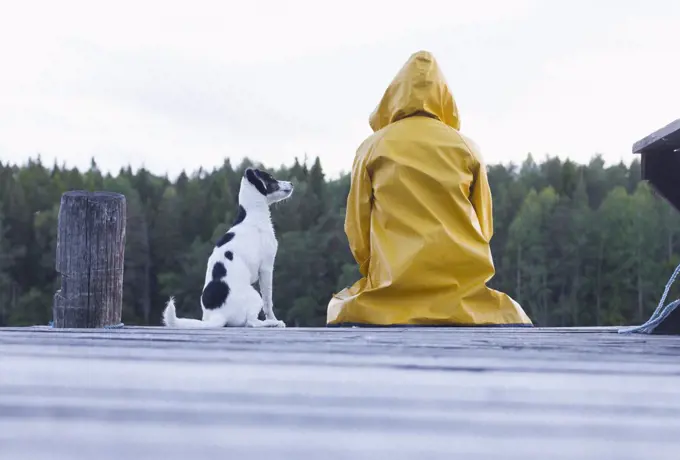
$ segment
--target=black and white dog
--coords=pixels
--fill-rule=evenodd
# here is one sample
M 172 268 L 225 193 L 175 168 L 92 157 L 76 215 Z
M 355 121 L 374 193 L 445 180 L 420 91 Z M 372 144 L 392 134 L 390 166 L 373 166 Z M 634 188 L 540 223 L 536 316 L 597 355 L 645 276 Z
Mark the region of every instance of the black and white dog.
M 163 317 L 164 324 L 170 327 L 203 328 L 230 326 L 235 327 L 285 327 L 285 323 L 277 319 L 273 311 L 273 267 L 278 245 L 272 224 L 269 206 L 290 197 L 294 191 L 291 182 L 275 180 L 269 173 L 249 167 L 241 178 L 238 215 L 232 227 L 218 240 L 208 261 L 205 281 L 201 297 L 202 320 L 177 317 L 173 297 L 168 301 Z M 252 284 L 259 280 L 261 296 Z M 264 310 L 265 320 L 258 320 L 259 312 Z

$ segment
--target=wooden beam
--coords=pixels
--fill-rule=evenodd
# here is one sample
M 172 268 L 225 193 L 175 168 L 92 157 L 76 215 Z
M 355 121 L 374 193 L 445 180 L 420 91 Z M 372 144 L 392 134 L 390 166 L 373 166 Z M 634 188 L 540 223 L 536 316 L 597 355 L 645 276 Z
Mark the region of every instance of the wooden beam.
M 54 296 L 53 319 L 55 328 L 95 328 L 120 324 L 122 315 L 123 272 L 126 218 L 126 201 L 124 196 L 118 193 L 100 192 L 71 191 L 63 194 L 59 213 L 56 260 L 56 269 L 61 275 L 61 287 Z
M 671 154 L 675 150 L 680 148 L 680 118 L 660 129 L 633 144 L 633 153 L 648 153 L 663 150 Z

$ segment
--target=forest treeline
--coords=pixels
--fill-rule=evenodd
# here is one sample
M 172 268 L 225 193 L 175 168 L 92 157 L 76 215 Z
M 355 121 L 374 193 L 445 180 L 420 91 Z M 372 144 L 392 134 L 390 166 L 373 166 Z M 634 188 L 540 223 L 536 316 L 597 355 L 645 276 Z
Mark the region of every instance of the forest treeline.
M 598 155 L 585 165 L 550 157 L 537 163 L 530 155 L 521 165 L 493 165 L 488 168 L 494 203 L 495 232 L 492 247 L 497 273 L 489 285 L 507 292 L 519 301 L 537 325 L 553 326 L 637 324 L 646 320 L 656 306 L 667 278 L 680 260 L 680 215 L 640 181 L 640 163 L 606 165 Z M 60 166 L 45 167 L 38 157 L 21 166 L 0 164 L 0 326 L 46 324 L 51 320 L 51 307 L 59 282 L 55 268 L 56 226 L 61 193 L 73 189 L 117 191 L 126 195 L 128 206 L 123 318 L 124 324 L 158 325 L 167 296 L 175 296 L 179 315 L 200 317 L 200 296 L 206 261 L 214 242 L 235 218 L 238 190 L 243 169 L 252 164 L 248 159 L 235 166 L 227 159 L 221 167 L 188 175 L 183 172 L 174 182 L 143 169 L 133 172 L 128 166 L 114 176 L 101 173 L 94 161 L 87 172 Z M 325 309 L 331 295 L 358 279 L 358 270 L 350 254 L 343 228 L 346 198 L 350 182 L 349 176 L 327 181 L 318 157 L 310 164 L 296 160 L 294 165 L 271 171 L 276 177 L 294 181 L 297 189 L 292 198 L 271 210 L 280 245 L 275 270 L 274 298 L 277 315 L 291 326 L 319 326 L 325 324 Z

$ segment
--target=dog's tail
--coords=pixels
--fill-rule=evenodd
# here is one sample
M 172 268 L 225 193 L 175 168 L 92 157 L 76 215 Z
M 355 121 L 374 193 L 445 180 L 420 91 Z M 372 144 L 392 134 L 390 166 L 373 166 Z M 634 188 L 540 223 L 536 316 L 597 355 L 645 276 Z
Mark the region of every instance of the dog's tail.
M 214 316 L 212 321 L 206 321 L 190 318 L 178 318 L 176 315 L 176 310 L 173 297 L 170 297 L 166 305 L 166 307 L 163 313 L 163 324 L 168 327 L 189 328 L 204 328 L 219 327 L 223 326 L 221 319 Z

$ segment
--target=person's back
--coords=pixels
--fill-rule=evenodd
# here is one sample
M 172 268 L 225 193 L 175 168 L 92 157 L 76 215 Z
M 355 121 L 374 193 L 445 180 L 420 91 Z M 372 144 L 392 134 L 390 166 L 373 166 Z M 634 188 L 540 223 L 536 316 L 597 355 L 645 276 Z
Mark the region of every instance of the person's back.
M 359 148 L 354 162 L 345 226 L 351 250 L 360 267 L 362 278 L 353 286 L 335 295 L 328 307 L 328 324 L 399 325 L 419 324 L 424 325 L 519 324 L 531 326 L 531 322 L 518 304 L 505 294 L 488 288 L 486 284 L 495 273 L 489 244 L 492 234 L 491 196 L 484 166 L 475 147 L 458 132 L 460 125 L 456 105 L 434 58 L 428 52 L 419 52 L 412 56 L 388 88 L 370 120 L 374 133 Z

